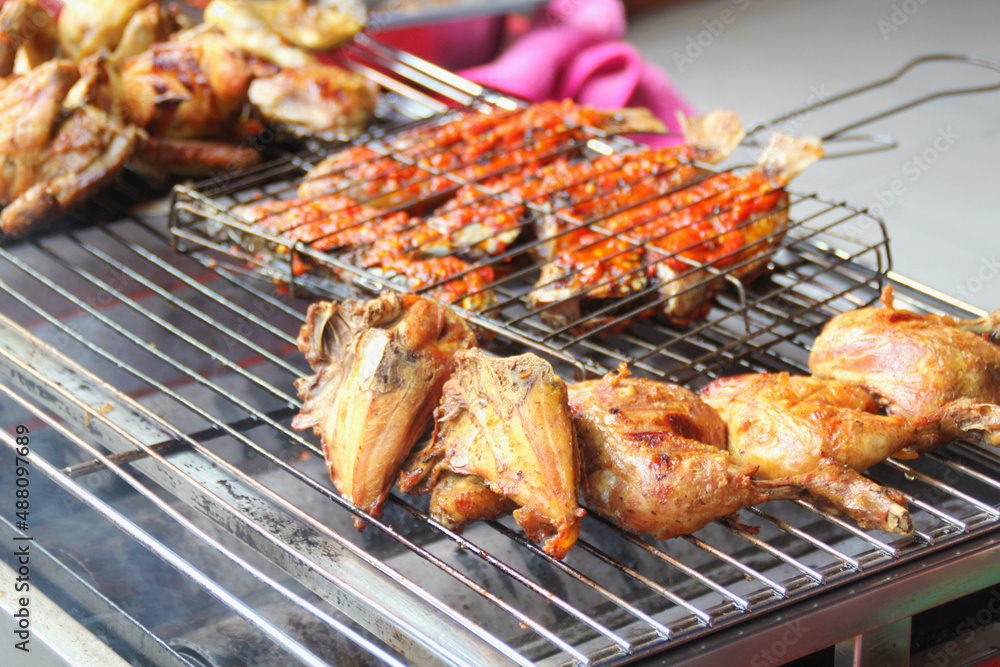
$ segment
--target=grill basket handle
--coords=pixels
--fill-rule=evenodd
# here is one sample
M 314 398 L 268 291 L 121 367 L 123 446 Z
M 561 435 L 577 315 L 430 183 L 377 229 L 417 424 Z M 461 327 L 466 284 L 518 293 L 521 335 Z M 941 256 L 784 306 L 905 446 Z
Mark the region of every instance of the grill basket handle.
M 821 138 L 824 143 L 841 142 L 869 142 L 868 147 L 827 154 L 825 158 L 849 157 L 888 150 L 898 147 L 898 142 L 891 136 L 879 134 L 846 134 L 850 131 L 871 123 L 940 98 L 1000 90 L 1000 81 L 993 84 L 937 91 L 893 107 L 862 119 L 828 133 Z M 918 67 L 930 63 L 953 62 L 984 68 L 1000 74 L 1000 65 L 982 58 L 958 54 L 933 54 L 920 57 L 910 61 L 893 74 L 885 78 L 857 87 L 786 113 L 773 119 L 759 123 L 751 128 L 747 133 L 749 145 L 757 144 L 755 135 L 766 129 L 776 130 L 779 124 L 838 102 L 890 85 Z

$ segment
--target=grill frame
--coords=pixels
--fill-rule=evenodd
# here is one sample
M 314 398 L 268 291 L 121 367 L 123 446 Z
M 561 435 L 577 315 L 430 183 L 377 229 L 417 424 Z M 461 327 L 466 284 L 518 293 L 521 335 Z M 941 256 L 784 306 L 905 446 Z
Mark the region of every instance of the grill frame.
M 131 476 L 122 459 L 134 457 L 128 465 L 206 515 L 271 560 L 322 592 L 335 609 L 343 609 L 411 661 L 483 663 L 527 660 L 445 605 L 331 529 L 214 453 L 205 430 L 186 430 L 165 422 L 126 391 L 106 384 L 111 376 L 88 371 L 60 350 L 79 347 L 99 356 L 109 352 L 107 341 L 82 332 L 79 317 L 114 330 L 110 306 L 124 307 L 171 334 L 150 342 L 139 331 L 126 328 L 145 355 L 170 355 L 157 349 L 176 335 L 163 325 L 173 326 L 197 344 L 195 320 L 214 322 L 215 308 L 232 313 L 219 332 L 237 348 L 251 350 L 278 367 L 285 363 L 293 332 L 255 318 L 245 303 L 270 304 L 275 317 L 300 318 L 302 313 L 269 294 L 253 277 L 206 269 L 194 259 L 170 256 L 165 220 L 143 215 L 56 237 L 0 243 L 0 297 L 19 311 L 19 321 L 0 317 L 0 375 L 5 393 L 66 441 L 101 465 L 62 469 L 39 455 L 32 463 L 65 490 L 103 513 L 104 517 L 168 559 L 173 556 L 145 539 L 131 518 L 107 510 L 107 503 L 75 480 L 103 468 L 124 479 Z M 848 607 L 859 621 L 841 624 L 845 632 L 903 617 L 919 609 L 920 601 L 889 611 L 885 590 L 912 590 L 929 582 L 933 586 L 927 607 L 994 582 L 988 565 L 997 557 L 998 502 L 988 503 L 989 522 L 972 514 L 963 530 L 887 542 L 800 504 L 817 521 L 831 524 L 844 541 L 853 536 L 871 547 L 860 555 L 845 554 L 846 570 L 830 573 L 801 562 L 798 579 L 820 574 L 824 582 L 792 584 L 737 560 L 726 564 L 734 573 L 752 576 L 760 585 L 749 593 L 727 584 L 724 601 L 706 609 L 680 595 L 711 621 L 679 623 L 672 639 L 655 634 L 655 626 L 622 604 L 618 606 L 649 628 L 624 639 L 628 625 L 548 657 L 546 664 L 560 664 L 577 651 L 593 664 L 618 664 L 650 656 L 705 660 L 727 651 L 746 653 L 747 646 L 765 646 L 782 632 L 782 618 L 829 622 Z M 600 547 L 585 538 L 578 546 L 580 555 L 600 561 L 610 548 L 630 543 L 640 555 L 651 554 L 662 567 L 719 584 L 670 553 L 685 547 L 712 555 L 713 540 L 701 534 L 655 546 L 620 535 Z M 318 456 L 316 444 L 286 430 L 287 411 L 273 417 L 209 377 L 207 387 L 257 421 L 271 421 L 295 445 Z M 441 544 L 457 545 L 531 588 L 532 577 L 492 554 L 483 552 L 477 542 L 484 532 L 465 539 L 425 522 L 423 529 L 437 535 Z M 939 312 L 955 312 L 959 303 L 935 299 L 932 293 L 890 273 L 886 276 L 902 287 L 901 302 Z M 511 544 L 516 552 L 561 570 L 563 578 L 580 580 L 502 523 L 485 527 Z M 422 559 L 444 561 L 433 551 L 413 543 L 392 523 L 367 518 L 378 532 L 401 543 Z M 243 430 L 253 423 L 213 418 L 210 424 L 251 450 L 259 447 Z M 349 516 L 357 513 L 318 478 L 308 477 L 301 482 Z M 202 353 L 239 376 L 249 373 L 232 347 L 215 359 L 212 349 Z M 938 456 L 960 476 L 965 454 L 979 450 L 959 445 Z M 421 509 L 395 496 L 389 503 L 397 510 L 423 518 Z M 306 535 L 286 531 L 283 520 L 319 533 L 320 548 Z M 157 314 L 165 305 L 184 313 L 182 327 Z M 153 266 L 148 275 L 103 245 L 117 247 L 126 258 Z M 293 655 L 302 655 L 296 642 L 280 635 L 272 636 Z M 744 528 L 721 527 L 763 551 Z M 277 459 L 268 462 L 289 475 L 300 474 L 288 461 Z M 163 382 L 140 370 L 139 384 L 149 387 Z M 985 452 L 989 470 L 1000 470 L 1000 456 Z M 68 269 L 81 283 L 64 286 L 58 280 Z M 528 624 L 543 642 L 545 626 L 530 617 Z M 789 649 L 801 653 L 821 639 L 809 639 Z M 543 589 L 539 596 L 560 605 L 558 594 Z M 861 614 L 863 603 L 881 599 L 876 610 Z M 16 285 L 22 280 L 33 286 L 32 297 Z M 128 240 L 133 232 L 145 236 L 147 245 Z M 751 511 L 764 525 L 771 521 L 762 512 Z M 822 599 L 830 600 L 828 609 L 812 608 Z M 42 268 L 28 260 L 48 256 Z M 217 285 L 237 290 L 238 300 Z M 712 643 L 714 653 L 695 653 Z M 45 340 L 27 330 L 44 329 Z M 902 470 L 919 476 L 920 471 L 907 465 Z M 203 471 L 201 480 L 184 468 Z M 131 452 L 117 460 L 112 452 Z M 204 573 L 187 570 L 193 580 Z M 292 400 L 275 409 L 295 407 Z M 113 356 L 119 367 L 129 362 Z M 263 335 L 269 344 L 253 342 Z M 10 449 L 6 433 L 0 439 Z

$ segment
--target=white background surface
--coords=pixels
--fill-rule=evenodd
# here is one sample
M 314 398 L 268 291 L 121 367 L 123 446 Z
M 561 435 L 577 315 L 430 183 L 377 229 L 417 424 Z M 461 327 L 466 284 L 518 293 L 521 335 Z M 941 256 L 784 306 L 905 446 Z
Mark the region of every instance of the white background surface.
M 914 57 L 934 53 L 965 53 L 1000 62 L 1000 0 L 810 0 L 715 0 L 673 4 L 633 15 L 628 38 L 646 58 L 662 67 L 700 111 L 726 106 L 738 110 L 747 124 L 772 118 L 826 96 L 888 76 Z M 793 187 L 861 207 L 887 202 L 881 215 L 888 224 L 895 270 L 989 311 L 1000 305 L 1000 105 L 999 91 L 936 100 L 857 130 L 892 135 L 901 145 L 893 151 L 858 157 L 823 161 L 803 174 Z M 798 131 L 820 135 L 867 115 L 936 90 L 1000 83 L 1000 74 L 960 64 L 940 64 L 919 68 L 888 89 L 811 114 Z

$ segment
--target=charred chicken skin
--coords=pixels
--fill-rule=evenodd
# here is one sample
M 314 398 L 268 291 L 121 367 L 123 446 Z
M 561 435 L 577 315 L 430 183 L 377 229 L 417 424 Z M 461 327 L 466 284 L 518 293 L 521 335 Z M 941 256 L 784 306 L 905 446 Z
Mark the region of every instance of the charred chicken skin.
M 918 419 L 879 415 L 876 400 L 857 383 L 778 374 L 751 374 L 718 379 L 701 390 L 702 398 L 721 414 L 728 427 L 728 450 L 736 461 L 757 466 L 757 477 L 772 479 L 811 472 L 825 465 L 827 473 L 803 484 L 809 492 L 844 512 L 864 527 L 875 527 L 892 532 L 910 532 L 912 525 L 903 496 L 895 491 L 883 488 L 857 473 L 893 455 L 912 456 L 949 438 L 963 437 L 975 427 L 963 401 L 954 402 Z
M 794 481 L 763 481 L 750 478 L 757 466 L 736 461 L 726 450 L 726 426 L 717 412 L 688 389 L 668 383 L 629 377 L 623 369 L 600 379 L 569 385 L 569 402 L 579 441 L 586 483 L 584 496 L 587 506 L 614 520 L 617 525 L 632 532 L 666 539 L 694 532 L 710 522 L 745 507 L 778 498 L 795 498 L 802 490 Z
M 435 413 L 436 425 L 431 445 L 413 454 L 400 477 L 400 489 L 412 492 L 433 492 L 431 512 L 453 527 L 503 511 L 502 498 L 518 506 L 513 516 L 531 540 L 542 543 L 544 552 L 561 559 L 575 543 L 584 511 L 577 504 L 580 471 L 579 454 L 568 406 L 566 387 L 545 361 L 531 354 L 495 359 L 476 349 L 457 353 L 455 372 L 445 385 L 444 396 Z M 454 485 L 457 481 L 446 472 L 469 478 L 460 492 L 465 501 L 455 502 L 458 492 L 448 488 L 436 492 L 439 484 Z
M 891 287 L 883 295 L 883 306 L 857 309 L 834 317 L 815 340 L 808 363 L 814 376 L 856 382 L 874 394 L 889 413 L 912 418 L 923 417 L 964 398 L 968 412 L 965 438 L 994 446 L 1000 445 L 1000 348 L 994 341 L 1000 340 L 1000 310 L 979 320 L 959 321 L 949 317 L 917 313 L 894 308 Z
M 341 494 L 354 505 L 376 516 L 395 479 L 400 467 L 419 438 L 428 430 L 445 381 L 453 369 L 455 353 L 477 344 L 471 328 L 449 308 L 418 296 L 386 293 L 370 301 L 321 302 L 311 305 L 297 344 L 316 374 L 298 380 L 296 384 L 303 406 L 291 425 L 297 429 L 312 428 L 322 440 L 325 458 L 333 483 Z M 365 522 L 355 519 L 360 530 Z

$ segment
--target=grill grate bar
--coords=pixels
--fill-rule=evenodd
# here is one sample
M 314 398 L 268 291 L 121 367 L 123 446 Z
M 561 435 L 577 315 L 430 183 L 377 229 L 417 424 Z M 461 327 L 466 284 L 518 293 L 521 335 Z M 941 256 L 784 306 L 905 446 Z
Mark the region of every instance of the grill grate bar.
M 935 451 L 929 453 L 923 456 L 940 462 L 955 470 L 971 477 L 984 484 L 1000 490 L 1000 480 L 993 478 L 958 462 L 946 457 Z
M 714 620 L 712 615 L 686 600 L 667 588 L 640 573 L 633 568 L 626 566 L 592 544 L 584 540 L 578 540 L 575 546 L 583 548 L 601 561 L 611 566 L 619 569 L 633 579 L 641 583 L 672 603 L 683 608 L 695 616 L 700 623 L 707 627 L 711 626 Z M 668 628 L 667 636 L 671 635 Z
M 62 473 L 71 478 L 78 477 L 105 470 L 106 466 L 100 461 L 95 459 L 67 467 L 62 469 Z M 140 450 L 132 450 L 106 456 L 109 460 L 120 466 L 147 457 L 147 452 Z M 206 442 L 225 435 L 225 429 L 217 427 L 211 427 L 191 434 L 187 436 L 200 443 Z M 227 424 L 228 429 L 241 433 L 251 430 L 264 423 L 255 417 L 250 417 Z M 149 445 L 150 450 L 164 455 L 185 444 L 183 439 L 176 438 Z M 298 413 L 298 408 L 288 407 L 266 413 L 269 418 L 276 421 L 288 419 Z
M 843 519 L 835 515 L 825 512 L 810 502 L 799 499 L 792 502 L 824 518 L 850 533 L 874 546 L 888 556 L 892 558 L 898 558 L 899 554 L 899 550 L 892 546 L 862 530 L 850 522 Z
M 819 572 L 786 553 L 768 544 L 733 521 L 727 520 L 717 520 L 717 522 L 763 551 L 799 570 L 817 584 L 822 584 L 826 582 L 826 577 Z
M 565 600 L 547 590 L 511 566 L 460 535 L 431 520 L 429 516 L 407 503 L 394 496 L 389 496 L 388 500 L 415 516 L 423 520 L 441 534 L 447 537 L 465 550 L 497 568 L 512 579 L 556 606 L 569 615 L 611 640 L 625 653 L 632 653 L 633 647 L 629 642 L 574 607 Z M 559 639 L 559 646 L 573 655 L 581 662 L 588 663 L 589 659 L 566 643 Z M 513 533 L 501 525 L 494 522 L 487 522 L 498 532 L 509 537 L 515 537 Z
M 1000 518 L 1000 511 L 993 507 L 945 483 L 902 463 L 895 459 L 890 458 L 885 461 L 890 466 L 902 472 L 907 476 L 921 481 L 938 490 L 961 500 L 975 507 L 989 515 L 995 520 Z
M 563 640 L 556 637 L 546 629 L 476 583 L 400 535 L 385 524 L 352 505 L 338 495 L 276 457 L 249 438 L 216 419 L 196 405 L 92 342 L 36 306 L 33 302 L 0 281 L 0 286 L 24 304 L 92 350 L 123 368 L 192 412 L 211 422 L 238 441 L 297 479 L 366 521 L 377 526 L 383 531 L 485 598 L 570 654 L 585 657 Z M 332 536 L 336 535 L 313 519 L 227 463 L 202 448 L 190 437 L 177 432 L 177 437 L 233 474 L 297 515 Z M 245 405 L 245 410 L 261 421 L 280 431 L 285 436 L 317 455 L 323 455 L 317 447 L 277 424 L 258 411 Z M 193 370 L 176 362 L 172 362 L 178 369 L 210 387 L 212 383 Z M 122 329 L 81 301 L 80 306 L 109 327 Z M 35 276 L 48 286 L 70 300 L 75 298 L 43 276 Z M 22 264 L 0 247 L 0 255 L 26 271 Z M 172 426 L 152 413 L 146 413 L 148 417 L 170 431 Z M 165 355 L 137 339 L 131 342 L 148 347 L 150 352 L 168 361 Z M 148 456 L 157 456 L 147 446 L 139 444 Z M 121 330 L 129 338 L 136 338 L 130 331 Z M 216 392 L 224 396 L 228 393 L 217 387 Z M 177 473 L 186 477 L 184 472 Z
M 268 392 L 292 405 L 296 405 L 296 399 L 250 373 L 228 358 L 213 350 L 156 314 L 144 308 L 137 302 L 87 270 L 68 262 L 64 262 L 58 255 L 42 245 L 33 243 L 35 247 L 49 255 L 57 262 L 63 262 L 72 272 L 89 281 L 117 299 L 122 303 L 211 358 L 226 368 L 238 374 Z M 124 335 L 137 345 L 156 354 L 157 350 L 130 331 L 115 322 L 112 327 L 116 332 Z M 254 413 L 273 426 L 278 425 L 257 412 L 241 399 L 228 392 L 227 398 L 242 408 Z M 193 378 L 211 388 L 213 384 L 190 368 L 182 368 Z M 94 310 L 74 297 L 75 305 L 82 307 L 90 312 Z M 155 354 L 164 361 L 172 362 L 167 355 Z M 104 317 L 106 324 L 111 323 L 110 319 Z M 181 365 L 175 364 L 180 370 Z
M 498 522 L 493 521 L 489 522 L 493 528 L 510 539 L 544 560 L 550 565 L 558 569 L 574 579 L 584 584 L 618 606 L 649 625 L 664 639 L 669 639 L 672 634 L 669 628 L 639 609 L 583 573 L 564 562 L 547 554 L 535 544 Z M 623 639 L 619 646 L 629 654 L 635 649 Z M 580 544 L 579 539 L 574 546 Z
M 110 457 L 105 455 L 34 405 L 20 397 L 4 383 L 0 383 L 0 391 L 65 438 L 88 453 L 166 515 L 205 544 L 260 582 L 327 624 L 386 664 L 401 667 L 405 664 L 378 645 L 268 576 L 241 558 L 198 527 L 151 491 Z M 214 581 L 111 507 L 79 485 L 72 483 L 69 478 L 40 457 L 29 455 L 30 463 L 41 470 L 64 490 L 74 496 L 177 570 L 203 588 L 274 642 L 307 664 L 317 667 L 326 667 L 327 663 L 264 618 Z M 15 442 L 7 433 L 0 431 L 0 440 L 11 449 L 15 449 Z
M 825 552 L 838 560 L 851 569 L 860 572 L 862 568 L 861 563 L 856 559 L 842 552 L 834 547 L 777 517 L 757 507 L 751 507 L 747 510 L 770 522 L 785 532 L 807 542 L 814 547 Z
M 776 582 L 749 566 L 743 563 L 697 537 L 690 535 L 684 535 L 680 537 L 690 543 L 702 549 L 736 569 L 740 571 L 746 576 L 757 580 L 763 583 L 778 595 L 784 598 L 788 596 L 788 589 L 784 586 Z
M 188 313 L 219 331 L 223 332 L 279 368 L 293 374 L 298 372 L 295 367 L 218 320 L 210 317 L 201 310 L 190 305 L 124 264 L 117 262 L 110 256 L 91 244 L 77 240 L 78 244 L 96 257 L 106 262 L 159 296 L 178 309 Z M 204 293 L 208 291 L 194 281 L 185 278 L 183 280 L 186 285 Z M 150 254 L 142 257 L 159 268 L 163 263 L 155 260 Z M 280 398 L 291 399 L 288 394 L 274 394 Z M 109 233 L 112 238 L 121 241 L 120 237 Z M 187 336 L 180 336 L 185 342 L 190 342 Z M 251 320 L 257 319 L 247 313 Z M 199 349 L 208 349 L 199 345 Z M 126 303 L 136 303 L 130 300 Z
M 634 545 L 639 547 L 660 560 L 672 566 L 698 582 L 729 600 L 733 606 L 744 611 L 750 611 L 750 602 L 736 593 L 700 573 L 659 549 L 637 537 L 626 532 L 620 531 L 622 538 Z M 595 519 L 605 525 L 617 531 L 617 527 L 613 523 L 601 516 L 595 514 Z

